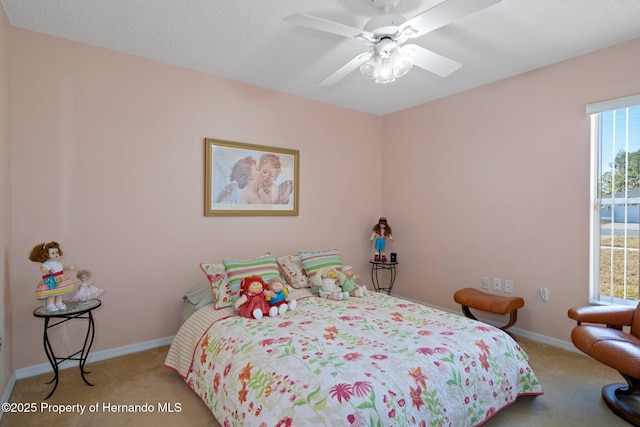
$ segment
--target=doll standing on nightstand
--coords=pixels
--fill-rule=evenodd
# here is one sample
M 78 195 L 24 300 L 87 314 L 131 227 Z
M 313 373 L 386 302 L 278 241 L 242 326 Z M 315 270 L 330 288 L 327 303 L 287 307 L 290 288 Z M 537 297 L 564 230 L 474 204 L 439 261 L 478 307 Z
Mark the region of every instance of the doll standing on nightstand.
M 72 279 L 65 275 L 64 270 L 76 270 L 75 265 L 64 267 L 59 260 L 63 254 L 62 250 L 58 242 L 53 241 L 51 242 L 39 244 L 33 248 L 29 256 L 30 261 L 41 263 L 40 268 L 42 275 L 42 279 L 37 286 L 35 292 L 36 299 L 40 300 L 44 300 L 44 307 L 47 312 L 55 312 L 63 310 L 67 308 L 62 299 L 63 295 L 74 291 L 75 285 Z
M 386 261 L 386 255 L 384 252 L 386 243 L 386 239 L 393 240 L 391 227 L 388 223 L 386 217 L 380 217 L 378 222 L 373 228 L 373 232 L 370 240 L 374 242 L 374 261 Z
M 68 301 L 75 301 L 86 302 L 91 299 L 96 298 L 104 292 L 104 290 L 93 286 L 92 279 L 91 281 L 92 274 L 90 271 L 83 269 L 79 270 L 76 276 L 79 280 L 75 294 Z

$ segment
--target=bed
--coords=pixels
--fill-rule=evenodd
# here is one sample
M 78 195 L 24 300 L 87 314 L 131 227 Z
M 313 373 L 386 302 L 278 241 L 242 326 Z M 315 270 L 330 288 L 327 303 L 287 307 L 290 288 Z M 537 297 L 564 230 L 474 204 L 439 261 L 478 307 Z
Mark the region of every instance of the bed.
M 298 307 L 280 316 L 258 320 L 236 316 L 231 308 L 215 309 L 211 303 L 199 309 L 186 320 L 174 338 L 164 365 L 177 371 L 208 407 L 221 425 L 280 426 L 336 426 L 340 425 L 369 426 L 439 425 L 460 427 L 481 425 L 520 396 L 542 394 L 541 386 L 529 365 L 526 353 L 508 334 L 487 324 L 391 296 L 369 291 L 365 297 L 334 301 L 313 296 L 308 289 L 294 289 L 290 296 L 298 301 Z

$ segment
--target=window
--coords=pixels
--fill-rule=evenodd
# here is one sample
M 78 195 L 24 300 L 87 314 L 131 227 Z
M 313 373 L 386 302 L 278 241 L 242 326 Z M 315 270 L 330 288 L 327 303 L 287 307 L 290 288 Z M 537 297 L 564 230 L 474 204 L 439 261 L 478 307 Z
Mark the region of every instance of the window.
M 592 162 L 592 213 L 590 295 L 592 302 L 611 304 L 636 304 L 640 298 L 640 94 L 632 96 L 590 105 L 586 109 L 591 116 Z

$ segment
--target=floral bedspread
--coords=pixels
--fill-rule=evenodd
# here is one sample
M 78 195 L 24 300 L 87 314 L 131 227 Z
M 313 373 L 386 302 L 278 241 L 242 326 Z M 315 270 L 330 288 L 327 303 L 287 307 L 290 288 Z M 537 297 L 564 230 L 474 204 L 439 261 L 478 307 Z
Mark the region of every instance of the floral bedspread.
M 528 362 L 528 356 L 513 339 L 499 329 L 460 316 L 381 294 L 370 292 L 366 297 L 337 301 L 310 297 L 300 300 L 296 310 L 277 317 L 258 320 L 234 316 L 214 321 L 202 335 L 195 349 L 185 380 L 210 408 L 221 425 L 274 426 L 473 426 L 482 424 L 501 409 L 513 403 L 518 396 L 542 394 L 542 389 Z

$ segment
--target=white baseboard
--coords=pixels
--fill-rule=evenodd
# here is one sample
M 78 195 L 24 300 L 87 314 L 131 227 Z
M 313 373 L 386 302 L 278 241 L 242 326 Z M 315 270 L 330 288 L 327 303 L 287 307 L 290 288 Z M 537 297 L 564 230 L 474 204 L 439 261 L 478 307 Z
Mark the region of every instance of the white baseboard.
M 16 382 L 16 376 L 15 371 L 10 378 L 9 382 L 6 387 L 4 393 L 3 392 L 1 403 L 5 403 L 9 401 L 12 392 Z M 0 420 L 1 422 L 4 412 L 4 411 L 0 411 Z
M 173 336 L 147 341 L 106 350 L 99 351 L 94 353 L 90 353 L 86 363 L 91 363 L 146 350 L 170 344 L 173 340 Z M 43 374 L 52 372 L 52 366 L 48 363 L 44 363 L 38 365 L 17 369 L 14 374 L 17 380 Z M 69 360 L 64 362 L 59 365 L 59 369 L 66 369 L 72 367 L 77 367 L 77 361 L 73 361 Z
M 571 342 L 555 338 L 521 329 L 515 327 L 511 327 L 508 331 L 512 331 L 514 335 L 521 336 L 528 339 L 545 344 L 571 352 L 580 354 L 584 354 L 574 346 Z

